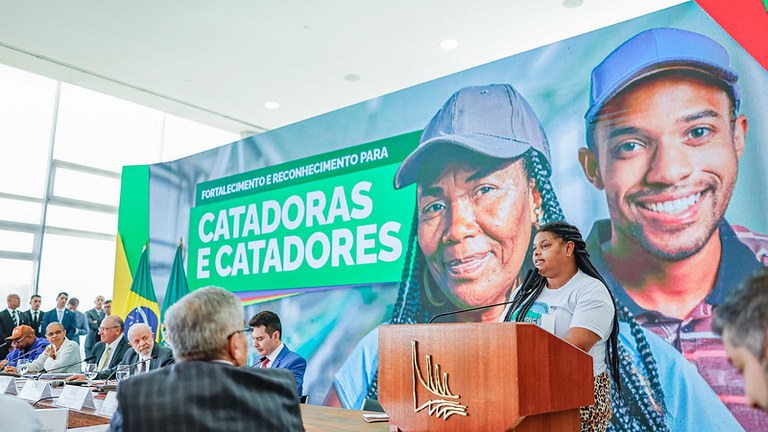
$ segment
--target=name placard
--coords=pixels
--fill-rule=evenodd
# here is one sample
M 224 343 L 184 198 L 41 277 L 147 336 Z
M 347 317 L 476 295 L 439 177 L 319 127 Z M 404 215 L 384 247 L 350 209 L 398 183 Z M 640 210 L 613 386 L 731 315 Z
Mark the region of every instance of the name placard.
M 117 396 L 115 391 L 109 391 L 106 396 L 103 403 L 97 412 L 98 415 L 111 418 L 114 414 L 118 406 Z
M 55 405 L 76 410 L 79 410 L 83 408 L 90 408 L 95 409 L 95 403 L 91 391 L 89 387 L 82 387 L 69 385 L 65 385 L 61 393 L 55 403 Z
M 52 395 L 50 383 L 34 380 L 27 380 L 19 394 L 20 398 L 34 402 L 51 397 Z
M 15 378 L 10 376 L 0 376 L 0 393 L 5 394 L 11 394 L 15 395 L 18 394 L 15 382 Z
M 42 427 L 40 432 L 66 432 L 68 423 L 68 417 L 69 409 L 53 408 L 51 409 L 45 409 L 35 410 Z

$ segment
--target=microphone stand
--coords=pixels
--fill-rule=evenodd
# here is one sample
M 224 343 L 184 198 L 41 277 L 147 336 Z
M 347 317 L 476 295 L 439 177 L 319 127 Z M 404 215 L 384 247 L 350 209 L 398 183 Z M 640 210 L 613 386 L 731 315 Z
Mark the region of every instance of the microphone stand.
M 44 369 L 38 373 L 38 375 L 31 379 L 37 380 L 45 373 L 50 373 L 58 370 L 62 370 L 70 367 L 76 365 L 91 361 L 95 359 L 96 358 L 92 356 L 84 359 L 80 361 L 66 365 L 51 369 L 49 372 Z
M 437 319 L 441 317 L 468 312 L 509 304 L 514 302 L 514 299 L 507 301 L 493 304 L 480 306 L 469 308 L 456 310 L 437 314 L 428 321 L 428 325 L 432 323 Z M 520 286 L 524 287 L 533 274 L 533 270 L 528 270 L 523 282 Z
M 158 357 L 154 356 L 147 359 L 139 361 L 129 365 L 118 365 L 114 371 L 107 377 L 104 383 L 101 388 L 96 387 L 99 391 L 104 392 L 104 389 L 107 385 L 109 380 L 115 375 L 116 375 L 117 371 L 121 369 L 126 368 L 130 371 L 131 368 L 139 365 L 140 364 L 148 362 L 153 360 Z

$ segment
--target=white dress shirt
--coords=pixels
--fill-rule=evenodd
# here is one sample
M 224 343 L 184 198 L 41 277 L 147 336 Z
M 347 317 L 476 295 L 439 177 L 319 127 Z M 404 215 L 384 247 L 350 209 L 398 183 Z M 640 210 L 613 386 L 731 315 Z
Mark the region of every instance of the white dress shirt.
M 56 360 L 49 357 L 46 350 L 36 359 L 30 365 L 28 372 L 39 372 L 44 369 L 49 372 L 56 373 L 78 373 L 81 369 L 81 359 L 79 345 L 69 339 L 65 339 L 61 346 L 56 352 Z M 68 367 L 62 368 L 64 366 Z

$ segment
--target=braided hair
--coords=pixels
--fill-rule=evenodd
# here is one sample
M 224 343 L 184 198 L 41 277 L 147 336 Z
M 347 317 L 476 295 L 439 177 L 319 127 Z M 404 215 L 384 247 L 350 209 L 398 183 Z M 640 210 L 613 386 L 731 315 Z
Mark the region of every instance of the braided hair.
M 612 293 L 607 289 L 607 284 L 589 259 L 589 254 L 586 248 L 586 243 L 578 229 L 574 226 L 563 221 L 547 223 L 539 228 L 538 232 L 549 232 L 562 239 L 566 242 L 573 242 L 575 246 L 575 259 L 578 269 L 590 276 L 602 282 L 611 299 L 615 311 L 616 307 L 616 301 Z M 537 270 L 534 270 L 532 277 L 527 279 L 525 284 L 519 289 L 510 307 L 510 313 L 516 313 L 516 321 L 522 322 L 530 308 L 546 286 L 547 282 L 546 278 L 539 274 Z M 620 391 L 619 370 L 618 339 L 619 328 L 618 323 L 618 314 L 614 313 L 612 328 L 608 341 L 606 353 L 607 361 L 613 380 Z
M 642 371 L 637 370 L 624 344 L 619 344 L 620 379 L 623 384 L 620 389 L 612 385 L 612 403 L 614 412 L 608 430 L 613 431 L 629 431 L 633 432 L 654 431 L 669 431 L 665 418 L 666 409 L 663 391 L 661 387 L 658 368 L 643 330 L 627 307 L 617 302 L 617 314 L 621 322 L 626 322 L 629 326 L 638 351 L 641 357 Z
M 642 329 L 628 309 L 616 301 L 605 281 L 589 259 L 586 244 L 577 228 L 565 222 L 553 222 L 540 227 L 539 232 L 550 232 L 567 242 L 572 241 L 575 245 L 575 258 L 577 266 L 582 272 L 602 282 L 611 297 L 615 310 L 611 333 L 607 344 L 606 359 L 612 378 L 612 403 L 615 415 L 611 418 L 610 430 L 619 431 L 669 431 L 665 421 L 666 410 L 657 365 Z M 535 270 L 533 276 L 518 290 L 510 307 L 510 314 L 514 314 L 515 321 L 521 322 L 546 285 L 546 279 Z M 631 361 L 631 357 L 624 345 L 618 343 L 619 321 L 626 322 L 629 326 L 637 348 L 642 360 L 644 371 L 639 371 Z
M 426 323 L 430 318 L 438 313 L 450 310 L 450 303 L 446 301 L 442 307 L 431 304 L 426 291 L 430 286 L 437 286 L 430 273 L 426 268 L 426 259 L 416 243 L 418 224 L 418 208 L 414 212 L 411 230 L 409 237 L 404 266 L 397 299 L 394 305 L 390 324 L 403 324 Z M 545 157 L 538 151 L 534 149 L 528 149 L 521 157 L 528 179 L 534 181 L 541 196 L 541 210 L 536 223 L 541 224 L 564 219 L 563 214 L 549 178 L 551 174 L 551 169 Z M 376 399 L 378 394 L 378 378 L 376 372 L 368 389 L 367 398 Z M 531 262 L 529 249 L 524 260 L 524 267 L 520 273 L 524 274 Z
M 657 366 L 643 331 L 628 309 L 617 303 L 617 315 L 619 320 L 628 324 L 642 360 L 643 371 L 638 371 L 632 362 L 629 353 L 622 344 L 618 344 L 617 356 L 619 360 L 618 373 L 613 380 L 612 395 L 614 414 L 608 429 L 615 431 L 666 431 L 664 396 L 660 383 Z M 405 260 L 397 297 L 389 324 L 406 324 L 425 323 L 438 312 L 426 297 L 424 284 L 436 284 L 426 266 L 426 260 L 416 241 L 418 226 L 418 210 L 415 210 L 405 255 Z M 541 212 L 538 216 L 538 224 L 544 224 L 565 219 L 550 180 L 551 170 L 548 163 L 542 154 L 530 148 L 522 157 L 525 170 L 529 179 L 534 181 L 542 198 Z M 376 371 L 367 390 L 366 399 L 378 399 L 378 375 Z M 529 250 L 520 273 L 524 275 L 532 261 Z M 587 258 L 590 267 L 594 268 Z M 599 277 L 599 272 L 594 271 Z

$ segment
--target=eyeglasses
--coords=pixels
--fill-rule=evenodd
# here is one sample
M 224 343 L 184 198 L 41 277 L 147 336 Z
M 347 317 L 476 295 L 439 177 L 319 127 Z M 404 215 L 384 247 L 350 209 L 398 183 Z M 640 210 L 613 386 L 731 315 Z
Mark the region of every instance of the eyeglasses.
M 253 329 L 250 327 L 245 327 L 245 328 L 238 330 L 235 331 L 231 333 L 227 336 L 227 340 L 228 340 L 236 334 L 239 333 L 245 333 L 250 331 Z
M 52 337 L 52 336 L 61 334 L 64 332 L 61 330 L 55 330 L 57 331 L 47 332 L 46 335 L 48 337 Z
M 105 331 L 111 329 L 119 328 L 121 326 L 113 326 L 111 327 L 99 327 L 99 331 Z

